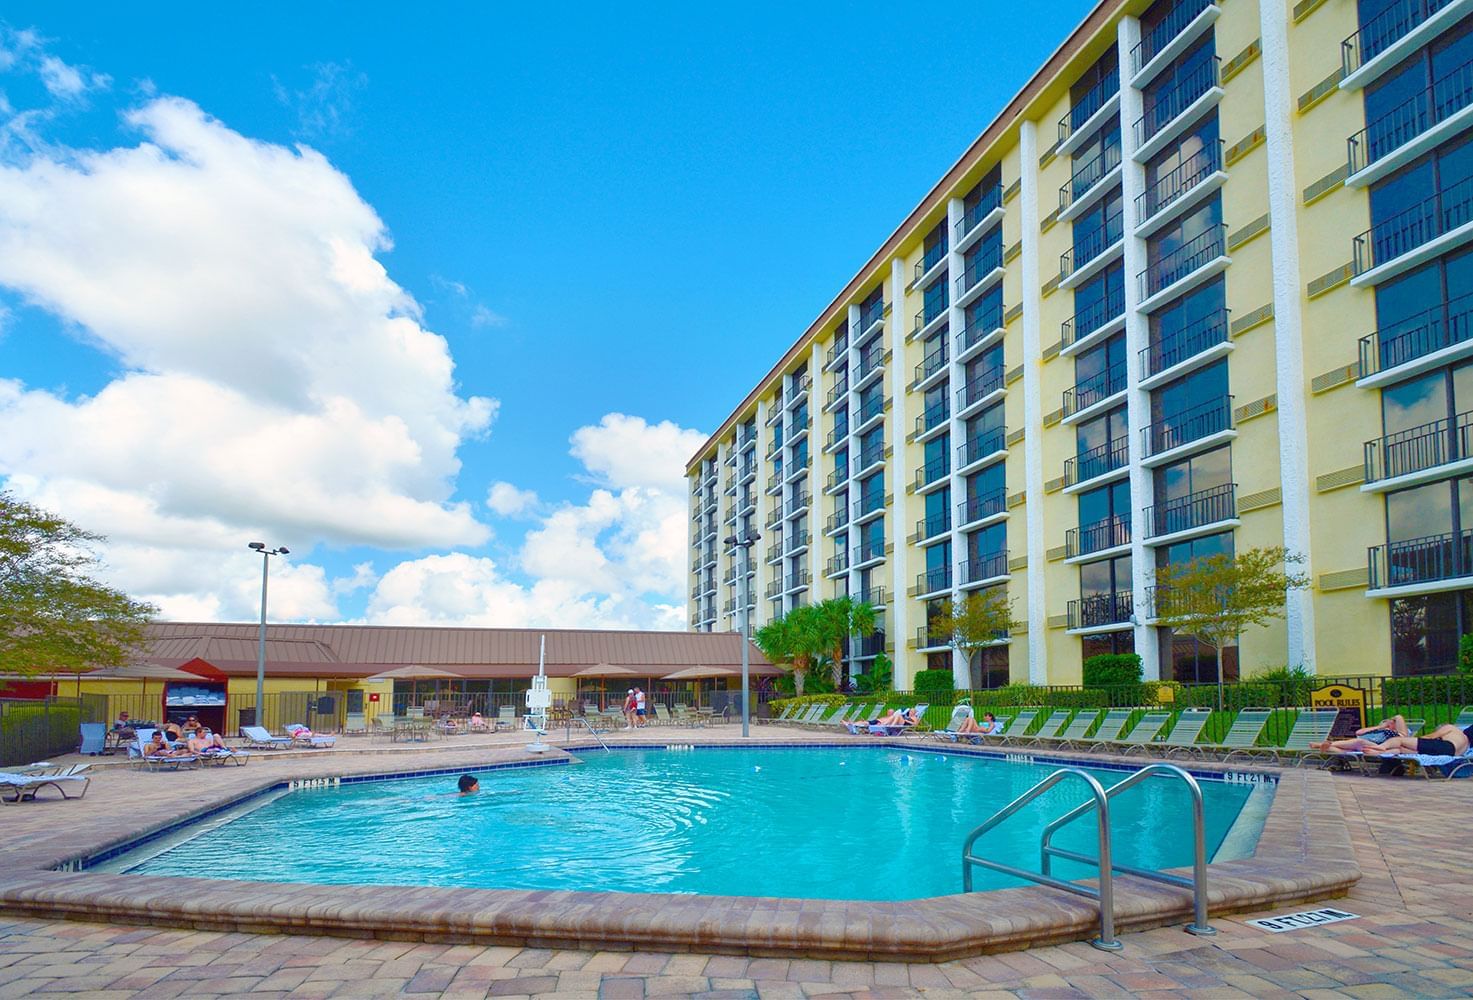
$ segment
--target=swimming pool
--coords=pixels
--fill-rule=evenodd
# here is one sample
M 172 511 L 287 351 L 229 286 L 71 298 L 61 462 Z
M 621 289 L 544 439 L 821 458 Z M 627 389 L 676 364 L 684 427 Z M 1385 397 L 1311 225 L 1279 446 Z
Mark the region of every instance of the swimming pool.
M 568 766 L 479 771 L 482 793 L 461 799 L 453 794 L 455 775 L 383 781 L 295 791 L 263 800 L 244 814 L 197 826 L 176 839 L 154 842 L 109 862 L 106 869 L 146 874 L 289 882 L 662 892 L 898 901 L 960 892 L 960 845 L 971 828 L 1055 769 L 1059 764 L 883 747 L 597 751 Z M 1179 782 L 1152 779 L 1111 803 L 1116 860 L 1153 869 L 1191 864 L 1187 793 Z M 1233 852 L 1251 851 L 1252 813 L 1264 811 L 1271 786 L 1203 780 L 1209 856 L 1217 852 L 1234 825 Z M 987 853 L 1030 867 L 1037 864 L 1039 828 L 1084 798 L 1081 786 L 1060 785 L 986 838 Z M 1087 820 L 1068 827 L 1055 842 L 1091 854 L 1093 829 Z M 978 869 L 977 887 L 987 889 L 1022 884 L 1000 874 Z M 1055 871 L 1071 879 L 1092 874 L 1084 868 L 1058 865 Z M 1108 786 L 1125 774 L 1101 770 L 1095 774 Z

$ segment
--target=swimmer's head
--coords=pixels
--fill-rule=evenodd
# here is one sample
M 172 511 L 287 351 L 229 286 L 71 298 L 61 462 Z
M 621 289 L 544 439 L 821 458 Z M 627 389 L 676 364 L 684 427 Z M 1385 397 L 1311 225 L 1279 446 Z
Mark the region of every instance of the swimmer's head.
M 478 791 L 479 787 L 479 782 L 475 777 L 469 774 L 463 774 L 458 780 L 458 788 L 461 795 L 468 794 Z

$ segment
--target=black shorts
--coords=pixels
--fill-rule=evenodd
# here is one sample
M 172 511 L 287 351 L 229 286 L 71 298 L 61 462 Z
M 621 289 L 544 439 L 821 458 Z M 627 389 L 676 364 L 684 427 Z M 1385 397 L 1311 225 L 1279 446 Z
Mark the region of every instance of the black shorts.
M 1452 743 L 1444 739 L 1426 738 L 1417 738 L 1417 754 L 1433 756 L 1456 756 L 1456 752 Z

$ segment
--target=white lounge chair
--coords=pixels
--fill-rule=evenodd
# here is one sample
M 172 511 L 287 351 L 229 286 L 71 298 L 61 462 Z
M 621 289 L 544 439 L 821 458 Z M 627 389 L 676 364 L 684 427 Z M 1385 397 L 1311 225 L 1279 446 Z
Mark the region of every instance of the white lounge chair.
M 309 746 L 315 748 L 329 748 L 335 745 L 336 736 L 314 734 L 307 726 L 293 722 L 285 727 L 290 738 L 291 744 L 297 746 Z
M 290 748 L 295 741 L 290 737 L 283 737 L 273 736 L 265 727 L 257 726 L 242 726 L 241 731 L 247 741 L 247 745 L 254 748 L 281 749 Z
M 0 772 L 0 802 L 11 804 L 35 800 L 38 792 L 44 787 L 53 787 L 60 793 L 63 799 L 80 798 L 84 796 L 90 780 L 85 774 L 47 774 L 43 775 Z M 79 789 L 75 795 L 68 795 L 67 787 Z

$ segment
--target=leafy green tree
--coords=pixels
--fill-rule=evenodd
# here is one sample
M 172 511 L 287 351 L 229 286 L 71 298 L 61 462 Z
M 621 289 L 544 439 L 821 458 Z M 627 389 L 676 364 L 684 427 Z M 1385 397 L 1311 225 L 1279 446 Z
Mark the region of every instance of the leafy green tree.
M 960 602 L 944 601 L 936 618 L 931 621 L 928 631 L 933 639 L 945 643 L 962 654 L 969 667 L 982 649 L 1007 638 L 1009 632 L 1020 624 L 1013 616 L 1012 609 L 1013 604 L 1004 587 L 996 586 L 966 595 Z
M 771 620 L 756 631 L 753 640 L 772 664 L 791 670 L 796 695 L 802 697 L 807 674 L 827 646 L 827 642 L 816 606 L 806 605 L 792 610 L 785 615 Z
M 1222 552 L 1157 569 L 1154 610 L 1158 625 L 1194 637 L 1214 650 L 1219 693 L 1223 682 L 1222 659 L 1224 647 L 1235 642 L 1244 631 L 1284 617 L 1288 590 L 1305 589 L 1311 584 L 1307 575 L 1292 568 L 1303 562 L 1302 555 L 1288 553 L 1283 546 L 1251 548 L 1231 557 Z
M 871 663 L 870 669 L 858 677 L 855 682 L 858 693 L 868 695 L 890 690 L 893 683 L 893 664 L 886 653 L 880 651 Z
M 877 626 L 877 609 L 867 601 L 856 601 L 847 594 L 822 601 L 814 606 L 826 646 L 825 653 L 829 658 L 832 682 L 836 690 L 842 690 L 844 679 L 844 645 L 846 640 L 852 636 L 863 638 L 874 634 Z
M 157 610 L 91 578 L 98 561 L 93 547 L 104 539 L 49 512 L 0 491 L 0 673 L 27 676 L 56 673 L 80 673 L 99 667 L 123 665 L 142 641 L 144 627 Z

